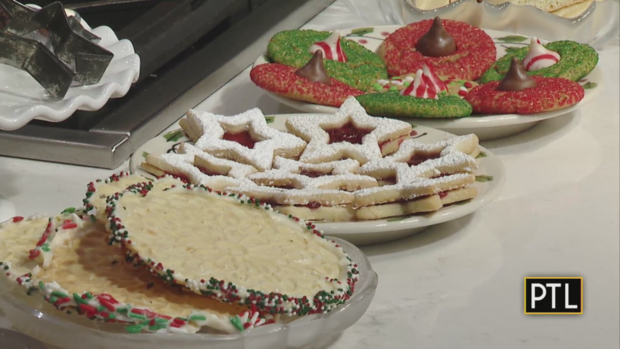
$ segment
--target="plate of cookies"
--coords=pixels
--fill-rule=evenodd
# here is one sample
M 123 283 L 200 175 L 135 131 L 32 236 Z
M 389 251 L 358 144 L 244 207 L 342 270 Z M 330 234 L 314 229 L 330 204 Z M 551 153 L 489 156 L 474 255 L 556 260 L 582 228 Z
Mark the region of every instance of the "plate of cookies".
M 473 134 L 460 136 L 396 119 L 369 116 L 355 97 L 349 97 L 334 114 L 298 114 L 265 116 L 257 107 L 232 117 L 192 110 L 166 133 L 148 142 L 131 156 L 130 169 L 134 175 L 149 179 L 171 176 L 194 185 L 202 185 L 230 195 L 246 195 L 256 203 L 266 204 L 275 210 L 293 217 L 309 221 L 327 235 L 337 237 L 358 245 L 365 245 L 395 240 L 418 232 L 428 227 L 471 214 L 493 200 L 500 192 L 506 176 L 500 159 L 479 145 L 478 137 Z
M 0 224 L 0 264 L 4 271 L 0 277 L 0 307 L 15 329 L 54 347 L 80 349 L 87 343 L 94 347 L 115 347 L 133 349 L 154 347 L 279 349 L 304 346 L 330 334 L 341 332 L 355 323 L 364 313 L 372 301 L 378 282 L 377 276 L 364 254 L 355 246 L 343 240 L 327 237 L 310 222 L 275 211 L 268 205 L 242 195 L 217 192 L 203 185 L 192 185 L 170 175 L 152 181 L 125 172 L 85 184 L 86 194 L 81 208 L 68 208 L 56 215 L 16 216 Z
M 269 42 L 266 53 L 256 60 L 250 73 L 251 81 L 277 100 L 300 111 L 314 113 L 335 113 L 347 98 L 354 96 L 370 115 L 405 120 L 459 135 L 474 133 L 482 140 L 501 138 L 521 132 L 546 119 L 572 112 L 594 99 L 603 86 L 603 74 L 598 65 L 598 54 L 591 46 L 568 40 L 548 42 L 541 39 L 492 30 L 484 30 L 463 22 L 436 18 L 401 26 L 385 26 L 349 29 L 330 32 L 310 30 L 290 30 L 277 33 Z

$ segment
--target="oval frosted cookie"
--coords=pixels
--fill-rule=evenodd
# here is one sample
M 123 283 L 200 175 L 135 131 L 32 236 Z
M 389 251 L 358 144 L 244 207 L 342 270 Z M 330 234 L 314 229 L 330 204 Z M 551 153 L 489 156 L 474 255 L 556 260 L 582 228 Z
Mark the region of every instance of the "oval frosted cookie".
M 271 314 L 302 315 L 327 312 L 346 301 L 352 295 L 358 276 L 357 266 L 335 242 L 326 240 L 318 230 L 298 218 L 274 212 L 270 206 L 238 194 L 215 193 L 203 186 L 187 185 L 162 191 L 151 191 L 149 186 L 117 194 L 108 203 L 110 242 L 126 249 L 137 265 L 141 264 L 165 281 L 173 285 L 180 285 L 195 293 L 224 302 L 245 305 L 255 304 L 259 311 Z
M 326 70 L 329 76 L 359 90 L 366 90 L 378 79 L 387 79 L 387 72 L 384 62 L 374 53 L 356 42 L 339 37 L 337 32 L 332 33 L 324 31 L 306 30 L 286 30 L 278 33 L 271 38 L 267 48 L 268 55 L 273 62 L 282 64 L 296 68 L 302 68 L 313 56 L 312 47 L 316 45 L 317 49 L 323 46 Z M 329 52 L 336 53 L 329 56 Z M 332 42 L 331 38 L 337 39 Z
M 0 258 L 6 271 L 5 277 L 11 281 L 13 287 L 35 297 L 42 297 L 52 311 L 56 310 L 85 316 L 92 320 L 113 323 L 124 323 L 128 332 L 174 332 L 193 333 L 205 327 L 230 333 L 242 331 L 246 328 L 258 326 L 273 321 L 271 317 L 267 320 L 247 307 L 225 304 L 170 287 L 144 270 L 125 263 L 123 255 L 114 252 L 107 244 L 107 233 L 102 226 L 83 220 L 75 214 L 65 214 L 60 216 L 35 218 L 18 223 L 9 222 L 0 228 L 0 244 L 6 247 L 0 251 Z
M 522 61 L 526 59 L 530 52 L 534 53 L 529 61 L 525 61 L 524 67 L 528 75 L 535 76 L 562 78 L 574 81 L 578 81 L 587 75 L 594 69 L 598 62 L 598 54 L 591 46 L 571 41 L 557 41 L 542 45 L 534 38 L 529 47 L 512 50 L 495 62 L 484 74 L 479 80 L 483 83 L 501 80 L 509 70 L 513 58 L 517 58 Z M 534 66 L 538 58 L 545 58 L 546 64 L 541 60 L 539 60 L 538 66 Z M 557 60 L 551 57 L 552 53 L 557 53 L 558 57 Z M 552 52 L 539 52 L 543 50 Z M 528 68 L 528 63 L 532 62 Z
M 387 37 L 379 49 L 379 54 L 386 63 L 389 74 L 393 76 L 398 76 L 414 72 L 426 65 L 432 68 L 443 79 L 453 79 L 476 80 L 492 65 L 496 57 L 496 48 L 491 37 L 482 30 L 466 23 L 452 20 L 441 20 L 437 18 L 413 23 L 397 30 Z M 452 39 L 453 47 L 441 46 L 439 45 L 448 41 Z

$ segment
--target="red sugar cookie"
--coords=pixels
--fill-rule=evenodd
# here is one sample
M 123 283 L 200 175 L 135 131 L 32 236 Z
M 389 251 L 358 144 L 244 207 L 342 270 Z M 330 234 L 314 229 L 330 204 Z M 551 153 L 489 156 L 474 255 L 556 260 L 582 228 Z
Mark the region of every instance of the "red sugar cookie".
M 275 63 L 268 63 L 256 66 L 251 70 L 250 75 L 251 80 L 258 86 L 268 91 L 293 99 L 327 106 L 340 107 L 347 97 L 361 95 L 365 93 L 330 77 L 330 85 L 319 82 L 314 82 L 296 74 L 297 68 Z
M 466 23 L 452 20 L 438 20 L 442 24 L 434 23 L 444 28 L 456 45 L 456 51 L 450 54 L 441 56 L 423 55 L 416 47 L 418 43 L 433 26 L 434 20 L 429 19 L 407 25 L 388 36 L 380 48 L 379 53 L 387 65 L 388 73 L 393 76 L 398 76 L 416 72 L 425 64 L 432 68 L 441 79 L 448 79 L 477 80 L 496 60 L 496 48 L 491 37 L 482 30 Z M 441 35 L 434 39 L 443 44 L 446 38 Z
M 583 99 L 584 95 L 584 90 L 580 84 L 563 78 L 549 78 L 538 76 L 530 77 L 536 81 L 536 86 L 519 91 L 504 91 L 496 90 L 501 81 L 496 81 L 475 87 L 464 98 L 472 105 L 474 113 L 481 114 L 531 114 L 555 110 L 565 108 L 574 105 Z

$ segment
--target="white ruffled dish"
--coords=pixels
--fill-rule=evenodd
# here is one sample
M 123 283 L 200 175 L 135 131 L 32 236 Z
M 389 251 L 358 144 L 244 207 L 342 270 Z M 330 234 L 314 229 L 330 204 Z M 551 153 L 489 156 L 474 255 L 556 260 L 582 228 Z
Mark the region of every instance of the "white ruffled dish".
M 372 270 L 370 262 L 359 249 L 348 242 L 336 239 L 359 268 L 359 278 L 354 293 L 347 303 L 326 314 L 308 316 L 287 324 L 278 324 L 268 325 L 249 330 L 240 335 L 194 334 L 163 334 L 153 333 L 129 334 L 125 332 L 123 325 L 96 322 L 74 315 L 68 315 L 58 311 L 46 302 L 39 298 L 25 296 L 23 292 L 9 293 L 4 283 L 0 284 L 0 307 L 15 329 L 40 341 L 62 349 L 83 349 L 86 342 L 92 348 L 149 349 L 153 348 L 216 349 L 272 349 L 299 348 L 343 331 L 358 321 L 368 308 L 374 296 L 378 282 L 377 274 Z
M 403 216 L 370 221 L 323 223 L 316 223 L 317 228 L 321 230 L 327 235 L 337 237 L 348 241 L 358 246 L 381 243 L 395 240 L 418 233 L 431 226 L 463 217 L 477 211 L 497 197 L 501 191 L 505 180 L 505 173 L 504 166 L 498 158 L 485 148 L 480 147 L 482 153 L 478 160 L 479 168 L 476 172 L 476 181 L 474 185 L 478 190 L 478 196 L 470 200 L 445 207 L 437 211 L 428 214 Z M 142 170 L 140 166 L 147 154 L 161 154 L 176 151 L 181 143 L 191 141 L 183 135 L 183 132 L 176 123 L 162 134 L 146 143 L 135 152 L 130 160 L 130 171 L 152 179 L 152 175 Z M 433 143 L 453 137 L 453 134 L 422 126 L 417 125 L 413 128 L 417 134 L 417 140 L 424 143 Z M 266 116 L 271 127 L 281 131 L 286 131 L 285 122 L 287 118 L 298 114 Z
M 15 212 L 14 205 L 9 201 L 1 195 L 0 196 L 0 222 L 4 222 L 10 218 L 15 216 Z
M 575 111 L 593 100 L 603 88 L 604 79 L 602 70 L 598 65 L 590 74 L 580 81 L 585 90 L 585 96 L 578 104 L 564 109 L 530 115 L 506 114 L 497 115 L 477 116 L 449 119 L 415 118 L 406 119 L 416 124 L 434 128 L 458 135 L 474 133 L 483 141 L 507 137 L 524 131 L 534 126 L 541 121 Z M 339 30 L 340 34 L 348 39 L 355 41 L 375 52 L 387 36 L 403 26 L 398 26 L 382 26 L 362 28 Z M 529 37 L 514 34 L 506 32 L 484 29 L 493 38 L 497 49 L 497 58 L 504 56 L 507 48 L 522 47 L 529 44 Z M 280 102 L 297 110 L 310 113 L 317 113 L 332 114 L 337 112 L 339 108 L 308 103 L 287 98 L 268 91 L 264 91 L 269 95 Z M 269 62 L 267 55 L 263 54 L 255 61 L 254 66 Z M 542 37 L 541 42 L 545 43 Z
M 371 25 L 402 25 L 439 16 L 443 18 L 463 21 L 478 27 L 496 30 L 501 30 L 527 36 L 540 36 L 551 41 L 562 40 L 568 38 L 575 41 L 589 44 L 597 49 L 604 47 L 607 43 L 618 35 L 619 5 L 617 0 L 594 1 L 582 14 L 574 18 L 566 18 L 545 12 L 533 6 L 520 6 L 509 3 L 505 3 L 496 6 L 484 1 L 481 5 L 475 0 L 455 0 L 449 5 L 431 10 L 424 10 L 415 6 L 417 0 L 343 0 L 349 9 L 365 20 Z
M 34 119 L 38 119 L 53 122 L 61 122 L 68 118 L 77 110 L 93 111 L 102 108 L 110 98 L 119 98 L 124 96 L 132 85 L 138 78 L 140 70 L 140 58 L 134 51 L 132 43 L 128 40 L 119 40 L 113 30 L 105 25 L 91 30 L 96 35 L 101 38 L 99 45 L 114 53 L 114 57 L 99 83 L 93 85 L 71 86 L 63 100 L 52 100 L 44 88 L 26 72 L 8 65 L 0 64 L 0 129 L 10 131 L 19 129 Z

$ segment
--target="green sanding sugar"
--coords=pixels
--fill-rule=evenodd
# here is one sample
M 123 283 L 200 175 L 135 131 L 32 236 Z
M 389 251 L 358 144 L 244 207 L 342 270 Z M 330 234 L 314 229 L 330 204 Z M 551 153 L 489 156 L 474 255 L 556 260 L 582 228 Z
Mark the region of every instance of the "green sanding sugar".
M 434 118 L 452 118 L 465 117 L 470 115 L 472 111 L 472 107 L 467 101 L 455 96 L 448 96 L 444 95 L 437 99 L 426 99 L 400 95 L 399 91 L 387 91 L 389 92 L 361 95 L 356 98 L 370 115 L 384 117 L 411 117 Z
M 364 91 L 368 90 L 378 79 L 387 79 L 387 71 L 383 60 L 377 55 L 356 42 L 342 38 L 340 42 L 347 58 L 347 62 L 341 62 L 325 59 L 324 65 L 328 75 L 344 83 Z M 305 65 L 312 57 L 309 51 L 310 46 L 317 42 L 325 40 L 331 33 L 326 31 L 304 30 L 289 30 L 280 32 L 273 36 L 268 45 L 267 49 L 269 57 L 275 62 L 282 64 L 299 68 Z

